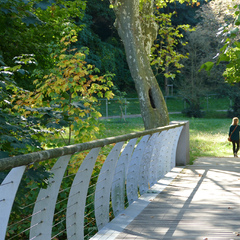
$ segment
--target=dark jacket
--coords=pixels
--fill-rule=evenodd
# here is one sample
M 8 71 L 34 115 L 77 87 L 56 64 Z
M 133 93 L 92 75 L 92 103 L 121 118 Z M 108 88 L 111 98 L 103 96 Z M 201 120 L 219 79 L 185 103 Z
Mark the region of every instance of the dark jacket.
M 239 125 L 235 125 L 231 125 L 229 129 L 229 136 L 231 135 L 231 139 L 233 141 L 239 141 L 239 137 L 240 127 Z M 236 126 L 237 126 L 236 130 L 235 128 Z M 233 134 L 232 132 L 233 131 L 234 131 Z M 232 134 L 233 135 L 230 134 L 232 133 Z M 235 131 L 234 130 L 235 129 Z

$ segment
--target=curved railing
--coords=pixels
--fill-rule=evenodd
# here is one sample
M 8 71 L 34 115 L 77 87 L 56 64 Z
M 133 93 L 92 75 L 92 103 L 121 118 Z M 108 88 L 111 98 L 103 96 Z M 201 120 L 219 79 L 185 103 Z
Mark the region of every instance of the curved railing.
M 7 239 L 60 239 L 88 239 L 101 229 L 112 219 L 118 215 L 176 165 L 185 165 L 189 159 L 189 127 L 188 122 L 173 122 L 168 126 L 120 136 L 108 138 L 80 144 L 28 154 L 0 160 L 0 171 L 10 171 L 0 186 L 0 240 Z M 36 185 L 29 175 L 26 175 L 26 169 L 34 163 L 38 162 L 42 165 L 46 165 L 58 157 L 51 169 L 51 176 L 47 189 L 32 188 L 28 187 Z M 18 186 L 23 180 L 29 184 L 26 189 Z M 105 159 L 105 151 L 110 152 Z

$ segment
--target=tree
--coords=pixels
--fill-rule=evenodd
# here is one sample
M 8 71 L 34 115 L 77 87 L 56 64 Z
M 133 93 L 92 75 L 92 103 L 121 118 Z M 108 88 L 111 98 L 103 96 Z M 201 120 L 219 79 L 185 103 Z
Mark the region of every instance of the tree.
M 164 75 L 165 81 L 165 96 L 169 96 L 169 78 L 174 79 L 176 76 L 176 74 L 181 72 L 180 69 L 184 67 L 180 60 L 188 57 L 188 53 L 182 54 L 176 51 L 177 47 L 179 48 L 179 45 L 185 46 L 187 43 L 182 40 L 184 36 L 182 32 L 184 31 L 188 31 L 192 30 L 189 25 L 184 25 L 172 26 L 172 16 L 175 15 L 171 13 L 169 14 L 162 13 L 157 17 L 157 21 L 159 25 L 159 30 L 158 37 L 154 43 L 152 49 L 151 60 L 151 64 L 154 68 L 154 73 L 156 77 L 159 75 Z
M 67 35 L 66 32 L 61 41 L 62 51 L 54 51 L 51 55 L 55 62 L 55 68 L 51 69 L 49 74 L 44 76 L 44 81 L 40 80 L 35 80 L 36 90 L 31 92 L 21 91 L 17 91 L 17 94 L 13 97 L 12 102 L 15 103 L 15 109 L 22 113 L 25 117 L 33 116 L 40 119 L 40 126 L 47 130 L 45 135 L 52 140 L 49 143 L 51 147 L 69 145 L 74 139 L 74 143 L 85 142 L 93 139 L 99 130 L 99 123 L 97 120 L 101 115 L 97 110 L 97 97 L 111 98 L 114 95 L 110 89 L 112 86 L 112 74 L 107 74 L 103 76 L 98 76 L 99 70 L 85 61 L 87 52 L 86 48 L 81 51 L 76 49 L 72 49 L 72 44 L 77 41 L 76 31 L 72 30 Z M 63 141 L 57 141 L 60 137 Z
M 229 63 L 226 65 L 226 69 L 223 74 L 223 75 L 228 83 L 234 84 L 235 83 L 240 82 L 239 72 L 239 68 L 240 56 L 239 57 L 240 49 L 240 45 L 239 41 L 240 37 L 240 6 L 236 0 L 230 2 L 227 8 L 227 12 L 225 15 L 227 21 L 220 21 L 221 25 L 219 26 L 217 35 L 219 36 L 221 41 L 224 43 L 222 47 L 218 52 L 216 56 L 215 61 L 209 61 L 202 65 L 201 69 L 211 70 L 214 65 L 218 65 L 222 62 Z
M 239 78 L 240 70 L 240 45 L 239 41 L 240 37 L 239 31 L 240 27 L 240 7 L 239 2 L 235 0 L 224 4 L 228 4 L 224 14 L 226 21 L 220 21 L 221 25 L 218 29 L 217 37 L 221 39 L 223 43 L 222 48 L 218 52 L 214 60 L 206 62 L 202 64 L 201 69 L 205 69 L 207 71 L 213 71 L 214 67 L 218 66 L 223 63 L 225 66 L 224 70 L 222 74 L 226 82 L 234 86 L 229 96 L 234 99 L 234 103 L 231 110 L 229 110 L 228 115 L 231 117 L 235 116 L 239 116 L 240 112 L 239 101 L 239 88 L 240 76 Z
M 151 68 L 149 58 L 151 47 L 157 35 L 157 30 L 158 28 L 153 18 L 153 1 L 147 1 L 141 4 L 139 0 L 123 0 L 121 1 L 110 1 L 114 8 L 116 16 L 116 27 L 124 45 L 127 59 L 131 74 L 135 83 L 135 87 L 137 91 L 139 99 L 142 117 L 144 122 L 145 128 L 148 129 L 165 125 L 169 123 L 168 111 L 161 91 Z
M 135 92 L 134 88 L 134 84 L 127 64 L 126 59 L 125 52 L 121 41 L 116 30 L 113 25 L 114 23 L 115 17 L 113 9 L 109 8 L 109 0 L 92 0 L 86 2 L 86 6 L 87 5 L 85 14 L 81 22 L 84 26 L 82 30 L 78 34 L 78 42 L 76 46 L 78 48 L 84 47 L 88 47 L 89 53 L 86 57 L 86 61 L 91 64 L 96 66 L 100 70 L 101 74 L 106 74 L 104 73 L 110 72 L 114 74 L 113 81 L 114 85 L 118 87 L 120 90 L 129 92 Z
M 189 53 L 188 58 L 183 60 L 182 62 L 186 67 L 182 70 L 181 77 L 177 83 L 178 87 L 178 92 L 184 99 L 188 105 L 186 109 L 182 112 L 189 117 L 202 117 L 201 104 L 202 100 L 206 93 L 210 91 L 210 83 L 209 85 L 210 77 L 206 73 L 202 73 L 198 71 L 201 65 L 205 60 L 209 58 L 209 54 L 212 52 L 211 43 L 210 37 L 206 35 L 208 31 L 202 32 L 197 26 L 196 31 L 186 34 L 186 38 L 188 43 L 183 49 L 183 53 Z M 214 75 L 213 79 L 217 77 L 219 75 Z
M 182 73 L 183 73 L 179 88 L 179 92 L 187 101 L 189 106 L 184 112 L 189 116 L 200 117 L 202 116 L 201 107 L 201 101 L 206 93 L 222 93 L 226 94 L 226 90 L 227 88 L 222 75 L 224 70 L 224 63 L 214 66 L 210 74 L 199 70 L 204 63 L 216 58 L 217 53 L 224 45 L 221 38 L 218 33 L 218 29 L 227 23 L 231 21 L 232 15 L 230 7 L 233 3 L 232 1 L 218 0 L 214 0 L 202 5 L 197 12 L 197 17 L 200 21 L 196 26 L 196 31 L 187 33 L 186 37 L 189 44 L 183 48 L 183 51 L 189 53 L 189 59 L 184 59 L 183 64 L 188 67 L 183 69 Z
M 0 45 L 0 54 L 3 58 L 4 61 L 7 66 L 14 66 L 15 62 L 14 58 L 23 54 L 34 54 L 37 61 L 38 65 L 33 68 L 29 68 L 29 74 L 21 75 L 15 74 L 14 78 L 18 85 L 27 89 L 32 88 L 32 81 L 35 76 L 31 77 L 31 74 L 34 69 L 48 70 L 52 67 L 54 63 L 50 57 L 49 50 L 49 43 L 56 43 L 60 41 L 62 32 L 63 32 L 67 25 L 71 25 L 72 28 L 80 30 L 80 26 L 75 25 L 76 20 L 82 18 L 87 4 L 83 0 L 67 1 L 62 0 L 56 1 L 37 1 L 11 0 L 6 1 L 0 0 L 0 26 L 1 24 L 0 33 L 1 38 Z
M 148 129 L 169 124 L 169 119 L 168 112 L 164 98 L 152 70 L 149 57 L 151 52 L 152 45 L 157 36 L 158 30 L 158 26 L 155 20 L 154 12 L 156 8 L 154 7 L 161 8 L 166 7 L 168 2 L 175 2 L 172 1 L 136 0 L 110 0 L 111 6 L 115 10 L 116 20 L 115 25 L 123 42 L 125 49 L 127 60 L 133 80 L 134 80 L 139 99 L 142 117 L 143 119 L 145 128 Z M 180 0 L 179 2 L 183 3 L 184 1 Z

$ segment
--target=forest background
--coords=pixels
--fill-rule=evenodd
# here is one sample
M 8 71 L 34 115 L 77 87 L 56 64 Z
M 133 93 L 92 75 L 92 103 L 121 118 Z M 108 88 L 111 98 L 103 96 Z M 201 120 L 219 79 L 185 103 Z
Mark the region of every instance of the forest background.
M 120 101 L 125 97 L 137 97 L 135 86 L 127 64 L 124 46 L 114 26 L 115 19 L 114 10 L 110 8 L 108 0 L 69 1 L 59 0 L 28 1 L 24 0 L 0 0 L 0 66 L 0 158 L 87 141 L 97 138 L 134 131 L 143 130 L 142 118 L 132 119 L 122 126 L 116 121 L 105 122 L 106 131 L 101 124 L 98 99 L 107 99 L 116 98 Z M 229 36 L 234 39 L 238 37 L 238 30 L 224 31 L 227 26 L 240 25 L 240 17 L 235 21 L 237 10 L 231 8 L 238 2 L 229 0 L 216 0 L 208 1 L 186 1 L 183 5 L 175 1 L 158 1 L 166 4 L 162 7 L 157 7 L 155 12 L 158 17 L 159 30 L 158 36 L 153 46 L 150 59 L 153 71 L 165 96 L 170 95 L 168 85 L 173 85 L 173 94 L 185 99 L 187 106 L 183 112 L 186 116 L 196 118 L 203 117 L 202 98 L 207 94 L 214 94 L 219 98 L 230 98 L 234 104 L 227 113 L 230 118 L 233 113 L 239 116 L 239 88 L 238 84 L 239 72 L 240 47 L 238 42 L 234 57 L 230 53 L 226 55 L 226 48 L 230 46 L 223 41 Z M 195 119 L 190 122 L 191 160 L 199 156 L 211 156 L 222 155 L 231 150 L 224 134 L 228 121 L 224 119 L 201 121 Z M 30 189 L 35 186 L 46 187 L 45 179 L 49 177 L 49 170 L 54 163 L 54 159 L 43 163 L 29 165 L 15 206 L 13 215 L 10 222 L 21 221 L 23 212 L 17 203 L 26 202 L 26 186 Z M 82 156 L 78 156 L 78 160 L 74 160 L 68 173 L 72 179 L 76 164 Z M 11 234 L 18 232 L 25 227 L 21 224 L 20 228 L 14 227 Z M 176 114 L 172 120 L 185 120 L 186 118 Z M 214 64 L 217 53 L 223 51 L 218 62 Z M 0 181 L 5 178 L 6 172 L 0 172 Z M 65 209 L 65 204 L 61 203 L 58 209 Z M 199 71 L 201 67 L 212 72 Z M 28 181 L 28 177 L 34 180 L 34 184 Z M 26 209 L 26 216 L 30 215 L 30 210 Z M 97 227 L 93 226 L 95 232 Z
M 101 115 L 96 109 L 98 98 L 112 98 L 114 93 L 116 97 L 136 97 L 136 92 L 126 59 L 124 47 L 114 26 L 115 17 L 113 9 L 109 7 L 109 0 L 73 1 L 27 1 L 15 0 L 7 1 L 1 0 L 0 31 L 1 40 L 0 45 L 1 83 L 0 112 L 1 130 L 0 139 L 0 157 L 4 157 L 41 149 L 43 147 L 53 147 L 70 144 L 72 138 L 77 142 L 88 141 L 95 138 L 95 134 L 101 129 L 97 120 Z M 169 94 L 169 85 L 173 86 L 174 94 L 183 97 L 188 104 L 184 112 L 187 116 L 202 117 L 201 104 L 201 98 L 207 94 L 214 94 L 218 97 L 230 97 L 234 103 L 233 109 L 235 114 L 238 108 L 239 93 L 237 85 L 232 86 L 225 81 L 224 73 L 226 65 L 225 61 L 213 66 L 211 72 L 199 71 L 202 65 L 213 58 L 224 44 L 219 29 L 225 25 L 231 24 L 234 20 L 232 8 L 237 1 L 214 0 L 210 1 L 201 0 L 181 4 L 175 1 L 157 9 L 161 15 L 159 22 L 159 34 L 152 48 L 151 64 L 159 85 L 165 96 Z M 64 139 L 61 144 L 53 140 L 55 137 Z M 50 134 L 52 141 L 45 141 Z M 230 109 L 229 116 L 234 112 Z

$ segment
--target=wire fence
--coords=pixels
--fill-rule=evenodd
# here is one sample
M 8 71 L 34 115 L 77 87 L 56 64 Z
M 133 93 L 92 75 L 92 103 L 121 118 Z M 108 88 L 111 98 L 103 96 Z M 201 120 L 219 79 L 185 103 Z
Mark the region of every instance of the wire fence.
M 27 239 L 34 240 L 51 239 L 56 240 L 75 239 L 80 240 L 92 238 L 99 230 L 120 213 L 176 165 L 185 165 L 189 154 L 189 127 L 187 122 L 176 122 L 168 126 L 105 139 L 27 154 L 0 160 L 0 174 L 7 174 L 0 186 L 0 239 L 12 240 Z M 47 172 L 38 170 L 46 168 Z M 44 178 L 45 173 L 49 174 Z
M 141 112 L 138 98 L 127 98 L 119 99 L 115 98 L 110 100 L 106 99 L 99 99 L 99 104 L 98 109 L 102 115 L 102 117 L 106 117 L 106 118 L 114 116 L 119 116 L 136 115 L 141 114 Z M 199 100 L 203 111 L 218 111 L 227 110 L 232 105 L 232 101 L 228 98 L 225 97 L 221 99 L 218 95 L 214 94 L 210 94 L 203 97 Z M 189 106 L 186 101 L 183 97 L 177 96 L 169 96 L 164 98 L 165 99 L 169 112 L 176 113 L 180 113 Z

